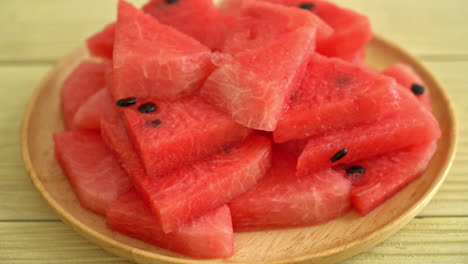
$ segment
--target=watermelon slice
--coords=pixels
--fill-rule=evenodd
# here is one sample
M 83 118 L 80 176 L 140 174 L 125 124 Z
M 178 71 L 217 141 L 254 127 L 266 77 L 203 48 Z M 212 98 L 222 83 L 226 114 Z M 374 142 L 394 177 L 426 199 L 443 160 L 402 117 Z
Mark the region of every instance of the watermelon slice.
M 333 30 L 318 17 L 307 11 L 258 1 L 245 1 L 233 25 L 231 30 L 228 31 L 222 50 L 225 53 L 234 54 L 266 45 L 287 33 L 290 33 L 302 27 L 315 28 L 317 33 L 317 39 L 322 40 L 326 39 L 332 34 Z
M 411 67 L 411 66 L 402 63 L 398 63 L 393 65 L 382 73 L 386 75 L 395 78 L 396 81 L 405 88 L 413 92 L 420 101 L 431 111 L 431 106 L 429 100 L 429 91 L 425 87 L 425 85 L 423 81 Z
M 115 23 L 110 23 L 112 24 L 107 25 L 103 30 L 99 32 L 87 39 L 87 44 L 88 50 L 92 56 L 98 57 L 111 60 L 113 56 L 113 52 L 115 35 Z
M 150 210 L 142 201 L 135 192 L 130 192 L 121 197 L 110 205 L 106 213 L 107 223 L 109 228 L 130 236 L 147 242 L 155 245 L 159 247 L 174 251 L 191 257 L 207 259 L 212 258 L 227 258 L 232 256 L 234 251 L 233 232 L 229 208 L 225 205 L 183 226 L 176 232 L 169 234 L 165 234 L 160 227 L 159 223 L 155 220 Z
M 157 18 L 160 23 L 168 25 L 196 39 L 211 49 L 217 49 L 224 38 L 225 31 L 229 28 L 223 22 L 223 17 L 212 0 L 185 0 L 181 1 L 175 0 L 152 0 L 142 8 L 145 12 Z
M 321 136 L 311 138 L 298 160 L 298 175 L 305 176 L 328 167 L 345 163 L 350 163 L 407 147 L 424 143 L 437 139 L 440 135 L 440 130 L 437 121 L 430 112 L 425 109 L 410 92 L 404 89 L 398 89 L 401 99 L 400 108 L 397 109 L 394 115 L 386 119 L 369 124 L 351 127 Z
M 56 156 L 75 192 L 82 206 L 98 214 L 104 215 L 108 205 L 116 199 L 121 194 L 125 193 L 131 188 L 131 184 L 126 173 L 121 168 L 111 153 L 106 147 L 99 134 L 95 132 L 81 131 L 71 131 L 54 134 Z
M 315 29 L 303 27 L 291 33 L 284 35 L 273 42 L 259 48 L 241 52 L 234 56 L 232 60 L 227 61 L 210 75 L 201 89 L 201 93 L 209 102 L 220 107 L 230 114 L 235 121 L 248 127 L 262 130 L 271 131 L 275 129 L 283 108 L 292 93 L 298 86 L 303 76 L 308 61 L 312 53 L 315 39 Z
M 352 187 L 351 201 L 355 210 L 361 214 L 365 215 L 384 202 L 417 178 L 425 170 L 436 150 L 437 146 L 437 142 L 434 141 L 426 143 L 383 155 L 375 158 L 346 165 L 345 168 L 365 168 L 364 174 L 356 173 L 348 173 L 352 177 L 357 177 L 359 181 L 354 180 L 356 186 Z
M 251 130 L 236 123 L 227 115 L 205 102 L 199 96 L 191 96 L 172 102 L 155 102 L 157 111 L 150 113 L 141 113 L 135 109 L 125 109 L 123 113 L 129 135 L 141 157 L 147 173 L 151 176 L 163 176 L 173 169 L 190 163 L 222 150 L 232 144 L 243 140 L 250 134 Z
M 116 100 L 129 97 L 166 99 L 173 100 L 192 93 L 199 88 L 202 82 L 212 70 L 210 50 L 191 37 L 187 36 L 172 28 L 161 24 L 155 19 L 123 1 L 120 1 L 118 19 L 116 27 L 113 60 L 113 77 L 112 94 Z
M 74 116 L 73 125 L 74 128 L 77 129 L 100 130 L 100 123 L 102 118 L 120 118 L 114 108 L 118 108 L 117 107 L 110 94 L 107 88 L 103 88 L 96 93 L 92 96 L 82 105 Z
M 273 166 L 264 178 L 250 191 L 233 200 L 229 204 L 231 211 L 233 224 L 235 232 L 251 231 L 320 224 L 343 215 L 350 209 L 350 199 L 351 183 L 339 173 L 331 169 L 318 172 L 303 178 L 296 177 L 296 157 L 276 150 L 273 156 Z
M 110 66 L 108 62 L 97 63 L 89 61 L 84 61 L 74 69 L 74 70 L 67 78 L 63 84 L 61 91 L 61 103 L 64 122 L 67 128 L 73 128 L 73 120 L 76 113 L 80 107 L 85 101 L 99 90 L 106 86 L 105 77 L 106 68 Z
M 307 68 L 307 73 L 300 86 L 291 97 L 287 111 L 283 115 L 274 133 L 275 142 L 283 142 L 294 139 L 302 139 L 321 134 L 327 131 L 360 124 L 373 122 L 391 114 L 398 105 L 398 95 L 395 89 L 396 85 L 395 81 L 379 73 L 366 70 L 360 67 L 335 58 L 329 58 L 318 55 L 314 55 Z

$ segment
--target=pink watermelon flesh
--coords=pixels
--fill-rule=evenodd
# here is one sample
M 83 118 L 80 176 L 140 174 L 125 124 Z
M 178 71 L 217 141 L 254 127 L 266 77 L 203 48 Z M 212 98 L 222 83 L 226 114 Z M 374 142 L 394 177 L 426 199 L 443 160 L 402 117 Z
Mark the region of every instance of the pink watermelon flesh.
M 155 19 L 123 1 L 120 1 L 118 19 L 116 27 L 113 63 L 113 77 L 112 94 L 116 100 L 129 97 L 146 98 L 155 98 L 169 100 L 173 100 L 192 93 L 199 88 L 201 84 L 211 71 L 213 66 L 210 60 L 210 50 L 194 39 L 168 26 L 162 25 Z
M 291 8 L 259 1 L 248 1 L 245 2 L 232 27 L 228 32 L 223 46 L 222 47 L 222 52 L 232 54 L 236 54 L 247 50 L 256 49 L 269 43 L 275 41 L 282 36 L 295 31 L 300 28 L 305 27 L 310 29 L 315 28 L 318 40 L 326 39 L 332 34 L 333 30 L 318 17 L 309 12 L 295 8 Z
M 222 150 L 227 147 L 246 138 L 250 134 L 251 130 L 236 123 L 227 115 L 205 102 L 197 96 L 183 98 L 173 102 L 156 102 L 157 111 L 150 113 L 143 114 L 133 109 L 125 109 L 123 113 L 129 135 L 141 157 L 147 173 L 151 176 L 162 176 L 176 168 L 190 163 Z
M 271 131 L 275 129 L 283 108 L 290 95 L 298 86 L 303 76 L 308 61 L 312 53 L 315 39 L 315 30 L 304 27 L 285 35 L 273 42 L 259 48 L 239 53 L 217 69 L 209 76 L 201 89 L 201 93 L 207 100 L 230 114 L 235 121 L 245 126 L 261 130 Z
M 411 91 L 414 85 L 419 85 L 425 88 L 423 94 L 414 94 L 430 111 L 431 107 L 429 100 L 429 92 L 423 81 L 411 67 L 411 66 L 401 63 L 397 63 L 392 66 L 382 73 L 386 75 L 395 78 L 396 81 L 405 88 Z
M 183 226 L 176 232 L 169 234 L 165 234 L 158 223 L 154 218 L 149 209 L 138 196 L 136 192 L 130 192 L 120 197 L 110 205 L 106 213 L 107 223 L 109 228 L 130 236 L 169 250 L 177 252 L 191 257 L 204 259 L 215 258 L 227 258 L 232 256 L 234 251 L 233 232 L 229 208 L 225 205 L 201 217 L 190 223 Z
M 99 134 L 95 132 L 85 131 L 71 131 L 54 134 L 56 156 L 75 192 L 82 206 L 98 214 L 104 215 L 108 205 L 116 199 L 119 195 L 128 191 L 131 187 L 127 174 L 121 168 L 110 151 L 106 147 Z
M 275 150 L 273 161 L 273 166 L 264 178 L 250 191 L 233 200 L 229 204 L 231 211 L 233 224 L 235 232 L 251 231 L 320 224 L 341 216 L 350 209 L 350 199 L 351 183 L 339 173 L 333 170 L 329 169 L 312 174 L 300 179 L 296 175 L 296 157 Z
M 305 77 L 302 81 L 301 86 L 292 94 L 288 107 L 279 122 L 274 134 L 275 142 L 283 142 L 294 139 L 302 139 L 321 134 L 327 131 L 364 123 L 369 123 L 382 118 L 391 114 L 398 105 L 398 95 L 395 90 L 396 86 L 395 81 L 379 73 L 368 71 L 356 65 L 334 58 L 329 58 L 318 55 L 314 55 L 307 68 Z
M 109 66 L 108 62 L 97 63 L 88 61 L 84 61 L 74 69 L 74 70 L 67 78 L 62 86 L 61 95 L 62 112 L 66 128 L 73 128 L 73 123 L 74 117 L 80 106 L 99 90 L 105 87 L 105 74 L 106 70 Z
M 431 142 L 426 143 L 401 150 L 385 154 L 381 156 L 347 165 L 344 168 L 349 168 L 355 166 L 362 166 L 365 170 L 365 174 L 357 175 L 352 174 L 347 176 L 358 177 L 358 183 L 353 186 L 351 193 L 351 202 L 355 210 L 364 216 L 391 197 L 421 175 L 429 163 L 436 150 L 437 146 L 436 140 Z
M 400 108 L 395 109 L 395 114 L 388 118 L 369 124 L 351 127 L 321 136 L 311 138 L 308 142 L 298 161 L 297 167 L 299 176 L 306 176 L 316 171 L 333 166 L 345 163 L 351 163 L 355 161 L 362 160 L 407 147 L 424 143 L 437 139 L 440 135 L 440 130 L 437 121 L 430 112 L 425 109 L 410 92 L 404 89 L 398 89 L 401 99 Z M 343 149 L 348 151 L 341 159 L 339 153 L 344 154 Z
M 196 39 L 211 49 L 217 49 L 224 38 L 225 32 L 228 28 L 223 22 L 223 17 L 212 0 L 192 0 L 174 1 L 174 3 L 170 3 L 166 0 L 152 0 L 141 9 L 147 13 L 158 19 L 160 23 L 168 25 Z
M 98 57 L 106 59 L 112 59 L 113 55 L 114 42 L 115 36 L 115 23 L 110 23 L 112 24 L 107 25 L 103 30 L 99 32 L 87 39 L 87 44 L 88 50 L 92 56 Z
M 73 125 L 74 128 L 77 129 L 100 130 L 100 123 L 102 118 L 120 118 L 114 109 L 117 107 L 110 94 L 107 88 L 103 88 L 96 93 L 92 96 L 82 105 L 74 116 Z

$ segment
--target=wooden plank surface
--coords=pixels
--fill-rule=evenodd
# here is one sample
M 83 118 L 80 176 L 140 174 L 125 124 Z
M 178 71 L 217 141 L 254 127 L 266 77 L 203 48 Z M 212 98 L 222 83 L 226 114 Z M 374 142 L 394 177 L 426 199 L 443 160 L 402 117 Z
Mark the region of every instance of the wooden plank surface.
M 56 60 L 78 45 L 85 37 L 113 19 L 115 10 L 114 0 L 82 0 L 78 1 L 46 0 L 41 1 L 25 0 L 1 0 L 0 5 L 0 64 L 0 148 L 0 263 L 129 263 L 104 251 L 75 234 L 70 228 L 58 220 L 33 188 L 25 172 L 19 150 L 19 128 L 24 107 L 35 86 Z M 465 72 L 468 68 L 468 19 L 468 1 L 462 0 L 435 1 L 375 0 L 357 0 L 353 1 L 339 0 L 338 2 L 369 14 L 377 32 L 401 44 L 420 57 L 425 63 L 443 82 L 455 105 L 459 122 L 459 144 L 455 162 L 446 181 L 431 203 L 409 225 L 392 237 L 374 248 L 343 262 L 347 264 L 354 263 L 468 263 L 468 122 L 468 108 L 466 102 L 468 98 L 468 79 Z M 143 0 L 133 2 L 142 4 Z

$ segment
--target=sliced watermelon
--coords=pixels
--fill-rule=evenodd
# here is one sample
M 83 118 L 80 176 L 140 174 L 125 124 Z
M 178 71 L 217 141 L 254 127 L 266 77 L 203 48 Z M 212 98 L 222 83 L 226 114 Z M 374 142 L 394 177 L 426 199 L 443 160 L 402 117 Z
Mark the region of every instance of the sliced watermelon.
M 332 34 L 333 30 L 318 17 L 307 11 L 258 1 L 246 1 L 242 7 L 232 27 L 228 32 L 224 43 L 222 47 L 222 52 L 231 54 L 235 54 L 241 52 L 252 49 L 256 49 L 269 43 L 286 34 L 293 32 L 302 27 L 315 28 L 317 33 L 317 39 L 322 40 L 326 39 Z
M 275 142 L 283 142 L 294 139 L 302 139 L 321 134 L 327 131 L 360 124 L 373 122 L 391 114 L 398 105 L 398 95 L 395 90 L 396 84 L 394 80 L 376 72 L 366 70 L 360 67 L 335 58 L 328 58 L 318 55 L 314 55 L 307 68 L 306 76 L 303 80 L 301 85 L 292 95 L 287 109 L 279 122 L 274 134 Z
M 112 59 L 113 55 L 114 42 L 115 36 L 115 23 L 110 23 L 112 24 L 107 25 L 103 30 L 99 32 L 87 39 L 87 44 L 88 50 L 92 56 L 99 57 L 106 59 Z
M 315 30 L 304 27 L 294 32 L 284 35 L 276 41 L 259 48 L 239 53 L 217 69 L 208 77 L 201 90 L 201 94 L 211 103 L 220 107 L 230 114 L 235 121 L 248 127 L 262 130 L 271 131 L 275 129 L 283 108 L 292 93 L 298 86 L 303 76 L 308 61 L 312 53 L 315 37 Z
M 135 109 L 124 109 L 124 117 L 129 135 L 141 157 L 147 173 L 151 176 L 163 176 L 173 169 L 190 163 L 222 150 L 232 144 L 243 140 L 250 134 L 251 130 L 236 123 L 227 115 L 205 102 L 199 96 L 182 98 L 173 102 L 155 102 L 157 110 L 151 113 L 141 113 Z
M 157 20 L 123 1 L 120 1 L 118 19 L 116 27 L 113 60 L 113 77 L 112 94 L 116 100 L 129 97 L 166 99 L 171 100 L 193 93 L 201 84 L 211 71 L 213 66 L 210 60 L 210 50 L 194 39 L 177 31 L 171 27 L 160 24 Z
M 365 215 L 384 202 L 417 178 L 425 170 L 436 150 L 437 146 L 437 142 L 433 141 L 428 143 L 407 148 L 399 151 L 393 152 L 371 159 L 348 164 L 343 168 L 347 169 L 358 166 L 365 169 L 365 173 L 349 173 L 349 176 L 358 178 L 358 182 L 354 178 L 355 185 L 352 189 L 351 200 L 354 209 L 363 215 Z
M 228 29 L 223 22 L 223 18 L 212 0 L 186 0 L 180 1 L 152 0 L 143 7 L 144 11 L 158 19 L 160 23 L 168 25 L 196 39 L 211 49 L 217 49 L 224 38 L 225 31 Z
M 108 62 L 97 63 L 89 61 L 84 61 L 74 69 L 74 70 L 67 78 L 63 84 L 61 92 L 61 101 L 63 117 L 66 128 L 73 128 L 73 121 L 75 114 L 83 103 L 90 97 L 98 91 L 106 86 L 105 77 L 106 68 L 110 66 Z
M 394 78 L 401 85 L 405 88 L 413 92 L 420 101 L 430 110 L 431 106 L 429 100 L 429 92 L 426 88 L 424 83 L 420 76 L 416 73 L 414 69 L 412 69 L 409 65 L 401 63 L 396 63 L 382 73 Z
M 212 258 L 227 258 L 232 256 L 234 251 L 233 232 L 229 208 L 225 205 L 183 226 L 176 232 L 169 234 L 165 234 L 149 209 L 138 196 L 136 192 L 130 192 L 121 197 L 110 205 L 106 213 L 107 223 L 109 228 L 130 236 L 147 242 L 155 245 L 159 247 L 174 251 L 191 257 L 207 259 Z
M 323 170 L 303 178 L 296 177 L 296 158 L 283 152 L 274 150 L 273 166 L 265 177 L 250 191 L 229 202 L 231 210 L 233 225 L 236 232 L 261 230 L 320 224 L 343 215 L 350 209 L 351 182 L 332 169 Z
M 404 89 L 398 89 L 401 99 L 400 108 L 395 109 L 395 114 L 388 118 L 369 124 L 351 127 L 321 136 L 311 138 L 298 160 L 298 175 L 305 176 L 328 167 L 370 158 L 375 156 L 407 147 L 417 145 L 437 139 L 440 135 L 440 130 L 437 121 L 430 112 L 425 109 L 410 92 Z
M 117 107 L 110 94 L 107 88 L 103 88 L 96 93 L 92 96 L 82 105 L 74 116 L 73 125 L 74 128 L 77 129 L 100 130 L 100 123 L 102 118 L 120 118 L 114 108 L 118 108 Z
M 108 205 L 116 199 L 121 194 L 125 193 L 132 187 L 127 174 L 121 168 L 110 151 L 106 147 L 99 134 L 95 132 L 81 131 L 71 131 L 54 134 L 56 156 L 75 192 L 82 206 L 98 214 L 104 215 Z

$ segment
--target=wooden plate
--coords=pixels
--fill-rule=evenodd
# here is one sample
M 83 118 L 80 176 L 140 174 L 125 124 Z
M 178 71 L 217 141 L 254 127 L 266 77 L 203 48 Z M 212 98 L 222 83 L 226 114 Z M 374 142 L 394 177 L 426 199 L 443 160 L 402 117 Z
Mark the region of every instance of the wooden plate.
M 333 263 L 362 252 L 387 238 L 408 223 L 433 197 L 445 178 L 454 156 L 456 141 L 456 126 L 453 108 L 443 88 L 430 72 L 424 68 L 422 64 L 395 45 L 376 36 L 367 49 L 367 63 L 380 70 L 397 61 L 401 61 L 412 65 L 422 77 L 430 91 L 434 113 L 440 123 L 442 134 L 436 154 L 423 176 L 364 218 L 352 212 L 341 218 L 320 226 L 273 231 L 235 234 L 235 255 L 231 259 L 210 261 L 216 263 Z M 81 48 L 66 58 L 53 69 L 38 87 L 25 111 L 22 130 L 22 151 L 25 164 L 33 183 L 44 198 L 64 222 L 68 224 L 80 234 L 109 251 L 124 258 L 140 263 L 201 263 L 206 261 L 192 260 L 168 251 L 157 248 L 142 242 L 111 231 L 106 228 L 105 219 L 81 208 L 70 186 L 54 158 L 53 133 L 63 130 L 60 108 L 59 92 L 62 83 L 68 74 L 79 62 L 87 57 L 85 49 Z

